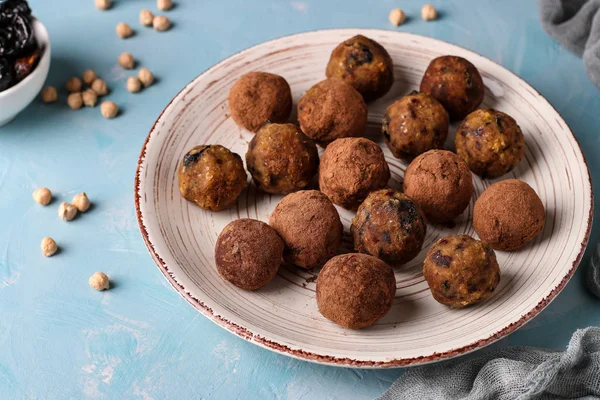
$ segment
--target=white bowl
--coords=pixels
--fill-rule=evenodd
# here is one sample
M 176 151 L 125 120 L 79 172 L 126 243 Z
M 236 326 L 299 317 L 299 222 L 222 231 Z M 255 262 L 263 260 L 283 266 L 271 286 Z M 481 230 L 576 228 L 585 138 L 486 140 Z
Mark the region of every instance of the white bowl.
M 4 91 L 0 92 L 0 127 L 9 122 L 26 107 L 27 107 L 38 94 L 42 88 L 47 77 L 50 65 L 51 53 L 51 47 L 48 33 L 44 25 L 38 19 L 33 19 L 33 27 L 38 45 L 43 49 L 42 56 L 34 70 L 23 80 L 14 86 Z

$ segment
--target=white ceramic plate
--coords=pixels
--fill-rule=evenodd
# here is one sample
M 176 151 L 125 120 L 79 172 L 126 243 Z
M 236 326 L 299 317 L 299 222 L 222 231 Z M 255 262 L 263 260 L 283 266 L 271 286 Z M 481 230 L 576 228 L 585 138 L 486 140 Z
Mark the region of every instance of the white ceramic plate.
M 591 225 L 592 195 L 589 172 L 580 148 L 565 122 L 546 100 L 524 81 L 497 64 L 472 52 L 437 40 L 405 33 L 376 30 L 343 29 L 311 32 L 280 38 L 245 50 L 215 65 L 186 86 L 170 103 L 154 125 L 141 152 L 135 183 L 135 199 L 140 228 L 149 250 L 160 270 L 179 293 L 192 305 L 216 323 L 247 340 L 281 353 L 326 364 L 365 367 L 384 367 L 420 364 L 456 356 L 482 347 L 510 333 L 538 314 L 564 287 L 576 269 L 587 243 Z M 528 182 L 540 196 L 547 210 L 547 220 L 541 236 L 518 252 L 496 252 L 503 273 L 500 284 L 491 300 L 477 306 L 454 311 L 434 301 L 422 276 L 422 262 L 429 246 L 441 236 L 464 233 L 475 235 L 470 222 L 473 202 L 453 227 L 430 227 L 422 251 L 416 259 L 396 268 L 397 290 L 392 309 L 387 316 L 369 328 L 357 331 L 346 330 L 326 320 L 316 310 L 314 279 L 318 271 L 309 272 L 285 265 L 273 281 L 257 292 L 242 291 L 222 280 L 215 270 L 213 252 L 218 233 L 231 220 L 242 217 L 256 218 L 265 221 L 281 197 L 260 193 L 252 186 L 242 194 L 238 206 L 218 214 L 204 211 L 180 198 L 176 175 L 177 164 L 187 150 L 198 144 L 221 144 L 244 157 L 251 135 L 237 127 L 229 116 L 227 97 L 230 87 L 243 74 L 250 71 L 264 71 L 280 74 L 288 80 L 296 102 L 309 87 L 322 79 L 330 53 L 337 44 L 359 32 L 378 41 L 388 50 L 394 60 L 396 81 L 390 93 L 369 106 L 368 136 L 382 145 L 392 171 L 391 187 L 399 187 L 406 164 L 392 157 L 379 134 L 384 109 L 397 98 L 416 88 L 430 60 L 436 56 L 450 54 L 468 58 L 479 70 L 487 87 L 483 107 L 493 107 L 512 115 L 521 126 L 526 138 L 525 157 L 515 170 L 502 178 L 517 178 Z M 352 213 L 339 209 L 346 230 L 344 248 L 351 249 L 348 231 Z M 474 177 L 475 198 L 492 182 Z M 446 144 L 451 148 L 451 136 Z

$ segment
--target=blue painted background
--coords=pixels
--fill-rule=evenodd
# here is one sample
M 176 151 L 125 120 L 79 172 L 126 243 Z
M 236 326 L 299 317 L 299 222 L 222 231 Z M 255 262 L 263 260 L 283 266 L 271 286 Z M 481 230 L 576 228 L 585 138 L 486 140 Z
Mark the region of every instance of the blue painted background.
M 527 80 L 559 110 L 576 134 L 589 161 L 595 186 L 600 185 L 600 91 L 590 83 L 578 58 L 564 50 L 544 34 L 538 22 L 535 1 L 512 0 L 483 2 L 478 0 L 432 1 L 440 11 L 441 19 L 427 23 L 419 20 L 421 1 L 376 1 L 270 0 L 255 1 L 179 0 L 169 15 L 175 27 L 164 34 L 140 26 L 137 15 L 142 7 L 157 11 L 153 0 L 114 0 L 114 8 L 104 13 L 94 9 L 93 0 L 30 0 L 36 15 L 45 23 L 51 35 L 53 55 L 48 83 L 62 88 L 68 78 L 92 67 L 107 81 L 112 93 L 108 96 L 122 107 L 122 115 L 114 120 L 103 120 L 98 108 L 72 111 L 66 107 L 64 91 L 55 105 L 44 105 L 38 100 L 0 132 L 0 399 L 315 399 L 369 399 L 382 393 L 403 370 L 356 370 L 320 366 L 274 354 L 246 342 L 221 329 L 195 311 L 166 282 L 147 253 L 137 228 L 133 206 L 133 178 L 140 148 L 156 117 L 180 88 L 209 66 L 244 48 L 283 35 L 322 28 L 355 27 L 394 29 L 386 20 L 390 9 L 401 5 L 411 19 L 399 29 L 449 41 L 489 57 Z M 563 348 L 575 329 L 600 324 L 600 301 L 590 295 L 583 284 L 583 265 L 562 294 L 534 321 L 493 347 L 519 344 Z M 157 76 L 157 84 L 136 95 L 125 91 L 125 80 L 132 72 L 117 67 L 116 58 L 123 51 L 129 51 Z M 56 211 L 58 204 L 85 190 L 95 205 L 92 210 L 69 223 L 59 221 Z M 98 269 L 110 275 L 116 287 L 107 292 L 96 292 L 87 285 L 88 277 Z M 38 207 L 31 199 L 31 192 L 39 185 L 51 188 L 57 197 L 49 208 Z M 63 248 L 60 254 L 47 260 L 38 251 L 41 237 L 52 235 Z M 120 21 L 128 21 L 138 34 L 127 40 L 117 39 L 114 26 Z M 592 243 L 599 240 L 596 217 Z

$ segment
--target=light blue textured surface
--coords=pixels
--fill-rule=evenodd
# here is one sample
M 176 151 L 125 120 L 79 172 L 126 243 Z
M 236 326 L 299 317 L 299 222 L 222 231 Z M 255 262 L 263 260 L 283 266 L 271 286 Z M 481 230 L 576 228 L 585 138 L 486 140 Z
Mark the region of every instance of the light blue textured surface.
M 166 282 L 147 253 L 137 228 L 133 206 L 133 177 L 141 145 L 158 114 L 182 87 L 209 66 L 244 48 L 283 35 L 322 28 L 359 27 L 394 29 L 386 20 L 391 7 L 403 7 L 410 19 L 400 29 L 449 41 L 489 57 L 527 80 L 559 110 L 576 134 L 589 161 L 595 186 L 600 185 L 600 91 L 589 82 L 581 61 L 548 38 L 541 30 L 534 1 L 482 2 L 478 0 L 432 1 L 440 10 L 441 20 L 427 23 L 420 20 L 420 1 L 367 1 L 279 0 L 248 1 L 179 0 L 175 9 L 168 13 L 174 24 L 172 31 L 161 34 L 139 26 L 138 15 L 141 7 L 157 11 L 153 0 L 114 0 L 114 8 L 104 13 L 94 9 L 93 0 L 30 1 L 36 15 L 47 25 L 53 45 L 53 58 L 48 83 L 62 88 L 66 79 L 92 67 L 107 81 L 112 93 L 108 96 L 122 107 L 122 115 L 113 121 L 102 118 L 98 108 L 72 111 L 65 106 L 66 96 L 61 92 L 60 102 L 49 106 L 36 101 L 13 122 L 0 130 L 0 399 L 239 399 L 358 399 L 375 397 L 384 391 L 403 370 L 357 370 L 319 366 L 282 356 L 254 346 L 221 329 L 193 309 Z M 582 267 L 561 295 L 535 320 L 492 347 L 502 347 L 514 344 L 563 348 L 576 328 L 600 324 L 600 302 L 585 290 Z M 133 74 L 118 67 L 115 60 L 122 51 L 129 51 L 158 77 L 155 85 L 136 95 L 125 91 L 126 76 Z M 59 221 L 56 211 L 58 204 L 80 191 L 87 191 L 95 208 L 70 223 Z M 116 284 L 109 292 L 94 292 L 86 281 L 95 270 L 105 271 Z M 57 196 L 50 208 L 37 207 L 30 194 L 38 186 L 49 186 Z M 62 247 L 61 253 L 47 260 L 38 251 L 41 237 L 53 236 Z M 138 34 L 127 40 L 117 39 L 114 26 L 120 21 L 128 21 Z M 593 230 L 592 243 L 598 241 L 598 229 Z

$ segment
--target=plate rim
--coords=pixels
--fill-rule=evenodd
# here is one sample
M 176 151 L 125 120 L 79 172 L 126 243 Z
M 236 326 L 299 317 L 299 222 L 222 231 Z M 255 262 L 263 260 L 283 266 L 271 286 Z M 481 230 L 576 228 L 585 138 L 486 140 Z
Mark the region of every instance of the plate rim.
M 158 269 L 177 292 L 196 309 L 219 326 L 245 340 L 275 352 L 306 361 L 339 367 L 382 368 L 402 367 L 426 364 L 445 360 L 472 352 L 487 346 L 510 334 L 530 321 L 548 306 L 566 286 L 573 276 L 581 262 L 590 238 L 594 212 L 594 194 L 589 165 L 581 146 L 571 128 L 554 106 L 535 88 L 522 78 L 504 66 L 470 49 L 438 39 L 408 32 L 371 28 L 331 28 L 305 31 L 281 36 L 258 43 L 238 51 L 207 68 L 189 82 L 169 101 L 153 124 L 143 144 L 138 160 L 134 181 L 134 203 L 138 225 L 145 244 Z M 140 189 L 140 182 L 149 142 L 164 114 L 172 106 L 173 102 L 197 80 L 209 71 L 219 67 L 223 63 L 232 58 L 260 46 L 284 39 L 320 32 L 345 32 L 347 31 L 391 33 L 403 36 L 423 38 L 456 47 L 479 56 L 503 70 L 531 90 L 554 111 L 560 122 L 564 124 L 575 142 L 584 163 L 590 192 L 590 202 L 586 230 L 580 250 L 571 267 L 556 287 L 532 309 L 519 319 L 489 336 L 476 342 L 440 353 L 436 352 L 426 356 L 399 358 L 383 361 L 354 360 L 350 358 L 327 355 L 296 349 L 261 336 L 219 315 L 215 315 L 211 307 L 201 300 L 193 296 L 174 276 L 158 253 L 150 240 L 148 231 L 144 223 L 140 203 L 142 196 Z

